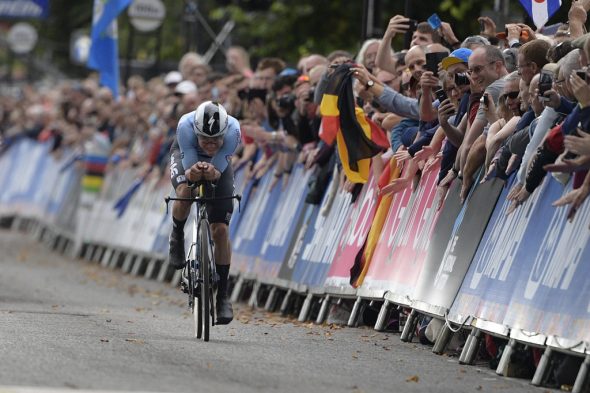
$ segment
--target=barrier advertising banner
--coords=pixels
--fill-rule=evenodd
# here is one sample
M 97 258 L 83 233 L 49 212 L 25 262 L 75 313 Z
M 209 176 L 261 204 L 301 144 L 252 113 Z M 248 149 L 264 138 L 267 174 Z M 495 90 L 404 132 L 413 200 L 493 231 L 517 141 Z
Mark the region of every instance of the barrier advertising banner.
M 507 280 L 508 272 L 515 262 L 516 250 L 523 239 L 524 231 L 538 201 L 539 195 L 544 192 L 547 182 L 543 183 L 527 201 L 510 215 L 506 214 L 511 202 L 505 199 L 515 180 L 511 179 L 502 193 L 491 217 L 480 244 L 449 313 L 449 319 L 460 324 L 469 316 L 476 316 L 480 319 L 498 324 L 502 324 L 511 296 L 516 284 L 515 280 Z
M 361 249 L 369 232 L 375 213 L 377 205 L 377 182 L 374 176 L 370 176 L 368 182 L 364 185 L 362 190 L 352 207 L 351 211 L 343 228 L 343 235 L 340 239 L 334 258 L 329 269 L 325 283 L 328 292 L 338 292 L 349 291 L 353 288 L 350 284 L 350 269 L 354 264 L 355 258 Z
M 307 185 L 310 173 L 304 169 L 303 165 L 300 164 L 295 166 L 284 190 L 281 182 L 277 183 L 272 190 L 273 193 L 278 193 L 278 201 L 269 225 L 266 229 L 260 251 L 260 255 L 256 260 L 254 268 L 254 273 L 262 279 L 267 279 L 277 278 L 282 264 L 292 247 L 293 240 L 298 230 L 299 219 L 303 211 L 306 193 L 308 189 Z
M 234 209 L 229 226 L 229 233 L 230 239 L 234 239 L 240 222 L 243 215 L 243 207 L 247 206 L 250 194 L 253 188 L 254 181 L 249 181 L 246 177 L 246 171 L 245 167 L 241 167 L 234 172 L 235 193 L 242 196 L 240 203 L 234 203 Z
M 540 195 L 526 224 L 519 222 L 517 226 L 523 231 L 522 241 L 515 245 L 514 265 L 494 269 L 506 274 L 506 281 L 515 281 L 515 286 L 503 323 L 512 328 L 533 332 L 542 332 L 547 335 L 553 335 L 574 340 L 590 340 L 590 288 L 588 284 L 590 275 L 590 229 L 590 203 L 586 202 L 581 206 L 572 222 L 567 222 L 568 207 L 555 208 L 550 204 L 572 190 L 571 184 L 565 188 L 549 175 L 545 180 L 547 186 Z M 500 273 L 498 279 L 505 278 Z
M 412 193 L 411 186 L 398 193 L 392 204 L 380 239 L 373 255 L 370 267 L 362 287 L 367 290 L 385 290 L 396 296 L 401 303 L 408 304 L 416 281 L 422 269 L 431 233 L 438 217 L 438 213 L 435 208 L 436 182 L 438 174 L 437 166 L 423 175 L 416 191 Z
M 234 239 L 232 241 L 232 270 L 244 273 L 253 271 L 255 260 L 259 255 L 264 241 L 264 237 L 272 219 L 279 198 L 281 193 L 279 187 L 275 187 L 271 191 L 270 186 L 274 177 L 273 175 L 274 169 L 270 168 L 258 182 L 249 199 L 249 204 L 245 206 L 244 213 Z
M 335 254 L 337 246 L 343 233 L 343 228 L 353 205 L 351 203 L 351 194 L 339 189 L 339 176 L 335 172 L 317 213 L 312 212 L 307 230 L 303 238 L 302 246 L 293 272 L 293 279 L 296 283 L 312 286 L 322 286 Z
M 302 255 L 305 244 L 309 244 L 314 237 L 316 232 L 315 223 L 318 218 L 320 210 L 320 206 L 314 205 L 306 205 L 303 222 L 296 239 L 294 248 L 291 254 L 283 268 L 279 277 L 282 278 L 289 276 L 291 281 L 298 284 L 303 284 L 305 273 L 307 270 L 310 262 L 305 259 L 304 260 Z
M 415 299 L 445 311 L 450 308 L 474 256 L 504 184 L 503 180 L 495 179 L 482 184 L 476 184 L 454 220 L 452 231 L 442 255 L 435 255 L 436 251 L 440 252 L 440 248 L 432 249 L 431 258 L 425 268 L 416 288 Z M 448 196 L 448 216 L 456 212 L 461 184 L 456 180 L 453 189 Z M 432 247 L 439 246 L 443 244 L 442 238 L 440 242 Z M 446 220 L 452 217 L 445 217 Z
M 7 188 L 3 190 L 2 197 L 0 201 L 3 208 L 7 210 L 5 214 L 18 214 L 27 217 L 31 217 L 31 212 L 34 208 L 34 196 L 37 192 L 42 178 L 38 176 L 44 172 L 48 158 L 49 144 L 40 144 L 27 139 L 18 142 L 10 149 L 15 152 L 11 160 L 10 167 L 8 170 L 8 181 Z

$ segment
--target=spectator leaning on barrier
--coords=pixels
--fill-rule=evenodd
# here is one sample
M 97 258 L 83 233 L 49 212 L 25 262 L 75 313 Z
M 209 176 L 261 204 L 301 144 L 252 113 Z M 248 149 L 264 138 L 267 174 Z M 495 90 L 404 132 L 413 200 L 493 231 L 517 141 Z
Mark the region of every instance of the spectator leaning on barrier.
M 483 46 L 475 49 L 469 58 L 469 73 L 472 84 L 475 84 L 477 88 L 484 90 L 484 96 L 489 100 L 493 101 L 494 105 L 497 105 L 500 94 L 506 82 L 503 78 L 507 75 L 504 59 L 501 52 L 497 47 L 491 46 Z M 465 199 L 473 183 L 473 175 L 477 169 L 485 161 L 485 137 L 484 130 L 488 127 L 488 122 L 484 106 L 480 104 L 475 119 L 467 131 L 458 155 L 459 167 L 459 171 L 463 176 L 463 182 L 461 194 L 462 200 Z

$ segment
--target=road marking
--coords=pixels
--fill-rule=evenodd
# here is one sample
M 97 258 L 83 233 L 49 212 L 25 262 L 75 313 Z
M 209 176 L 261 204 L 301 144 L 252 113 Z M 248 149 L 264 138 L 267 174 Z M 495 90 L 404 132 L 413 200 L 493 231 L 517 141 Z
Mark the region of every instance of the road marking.
M 124 391 L 102 390 L 88 390 L 74 389 L 64 388 L 42 387 L 9 386 L 0 386 L 0 393 L 70 393 L 74 392 L 79 393 L 158 393 L 160 392 L 132 391 Z

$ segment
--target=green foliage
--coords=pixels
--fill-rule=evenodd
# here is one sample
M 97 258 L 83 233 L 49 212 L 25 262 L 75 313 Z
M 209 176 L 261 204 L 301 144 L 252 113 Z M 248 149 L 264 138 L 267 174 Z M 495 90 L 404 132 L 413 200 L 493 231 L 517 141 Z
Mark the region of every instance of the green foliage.
M 235 5 L 214 8 L 208 15 L 214 20 L 233 19 L 237 25 L 233 35 L 235 43 L 245 46 L 254 57 L 276 56 L 281 57 L 291 62 L 296 62 L 299 57 L 312 53 L 327 53 L 335 49 L 354 50 L 360 36 L 360 18 L 355 18 L 358 22 L 354 24 L 354 15 L 362 15 L 362 2 L 348 2 L 345 7 L 339 2 L 322 2 L 320 8 L 316 0 L 278 0 L 272 1 L 268 9 L 248 11 Z
M 293 0 L 198 0 L 199 9 L 215 32 L 219 32 L 226 21 L 230 19 L 237 23 L 230 37 L 231 44 L 242 45 L 250 52 L 254 60 L 268 56 L 279 56 L 294 65 L 301 56 L 313 53 L 327 54 L 336 49 L 343 49 L 354 53 L 358 51 L 362 42 L 363 1 Z M 53 62 L 68 74 L 79 75 L 87 72 L 86 68 L 72 65 L 69 61 L 69 42 L 71 34 L 78 29 L 84 29 L 90 33 L 93 1 L 50 0 L 51 10 L 49 20 L 33 22 L 39 29 L 40 40 L 36 50 L 41 56 L 49 52 Z M 167 9 L 166 18 L 161 29 L 160 60 L 173 66 L 180 58 L 187 48 L 197 46 L 199 52 L 204 53 L 212 41 L 200 23 L 196 34 L 190 35 L 186 28 L 185 0 L 163 0 Z M 458 38 L 477 33 L 479 29 L 477 18 L 485 10 L 493 8 L 493 0 L 410 0 L 411 17 L 424 22 L 432 13 L 437 12 L 443 21 L 450 22 Z M 379 7 L 376 11 L 375 26 L 378 30 L 374 36 L 381 36 L 391 17 L 397 14 L 404 14 L 406 2 L 398 0 L 381 0 L 375 2 Z M 135 33 L 132 58 L 151 61 L 155 59 L 159 35 Z M 119 19 L 119 45 L 121 58 L 125 58 L 128 50 L 130 27 L 126 12 Z M 566 19 L 570 1 L 564 1 L 562 8 L 550 23 Z M 511 3 L 511 17 L 522 18 L 524 11 L 517 1 Z M 218 53 L 213 62 L 221 66 L 225 58 Z M 393 49 L 400 49 L 402 37 L 397 37 Z

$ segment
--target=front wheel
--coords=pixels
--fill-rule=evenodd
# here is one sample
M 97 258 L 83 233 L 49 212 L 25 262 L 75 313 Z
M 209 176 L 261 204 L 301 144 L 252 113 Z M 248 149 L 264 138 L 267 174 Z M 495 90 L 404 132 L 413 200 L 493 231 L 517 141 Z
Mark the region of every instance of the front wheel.
M 198 279 L 198 272 L 196 268 L 196 263 L 193 259 L 189 263 L 189 271 L 188 275 L 189 279 L 189 295 L 191 303 L 191 310 L 193 314 L 194 324 L 194 334 L 196 338 L 200 339 L 202 336 L 202 322 L 201 301 L 200 294 L 196 292 L 198 291 L 201 286 L 197 285 Z
M 195 337 L 199 340 L 202 336 L 203 329 L 202 314 L 202 310 L 201 312 L 202 307 L 201 302 L 202 302 L 200 297 L 193 297 L 193 312 L 195 333 Z

